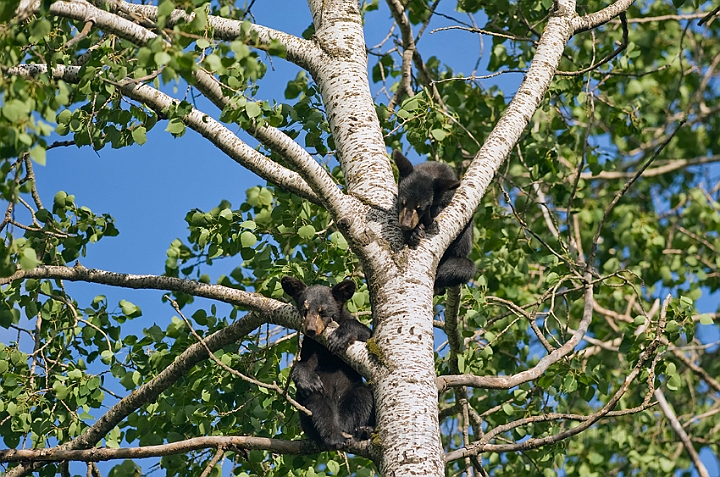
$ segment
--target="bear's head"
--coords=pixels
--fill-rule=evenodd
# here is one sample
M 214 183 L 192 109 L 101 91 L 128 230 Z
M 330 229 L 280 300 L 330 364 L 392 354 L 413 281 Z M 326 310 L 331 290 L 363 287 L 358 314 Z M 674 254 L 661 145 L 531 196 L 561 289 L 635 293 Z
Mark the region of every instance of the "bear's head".
M 401 229 L 407 231 L 415 229 L 421 222 L 429 226 L 430 212 L 431 206 L 436 205 L 441 195 L 458 187 L 460 182 L 453 178 L 434 177 L 425 171 L 415 167 L 403 154 L 396 150 L 393 154 L 393 159 L 398 167 L 399 173 L 398 196 L 398 221 Z
M 281 281 L 282 288 L 295 302 L 297 308 L 303 319 L 303 330 L 306 335 L 312 337 L 321 334 L 328 324 L 332 321 L 339 322 L 346 302 L 353 296 L 356 288 L 355 283 L 347 279 L 331 288 L 323 285 L 313 285 L 309 287 L 299 279 L 285 275 Z

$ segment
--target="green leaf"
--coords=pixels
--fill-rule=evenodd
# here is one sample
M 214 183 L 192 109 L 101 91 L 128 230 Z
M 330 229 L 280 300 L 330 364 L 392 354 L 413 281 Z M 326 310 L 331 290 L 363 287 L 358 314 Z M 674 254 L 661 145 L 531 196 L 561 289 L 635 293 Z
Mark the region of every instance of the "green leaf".
M 218 216 L 229 222 L 232 222 L 233 218 L 233 211 L 228 208 L 226 208 L 221 211 Z
M 167 126 L 165 130 L 169 132 L 175 136 L 181 136 L 185 131 L 185 125 L 183 121 L 179 118 L 174 118 L 169 121 Z
M 5 0 L 4 2 L 0 2 L 0 23 L 6 22 L 15 16 L 16 9 L 19 5 L 21 0 Z
M 434 139 L 438 141 L 442 141 L 447 137 L 448 133 L 442 129 L 434 129 L 430 131 L 430 133 Z
M 36 42 L 41 40 L 49 34 L 51 30 L 51 26 L 50 22 L 46 19 L 40 19 L 33 22 L 30 29 L 31 33 L 31 40 Z
M 16 99 L 11 99 L 6 101 L 1 110 L 3 115 L 11 123 L 16 123 L 20 121 L 20 119 L 28 115 L 31 109 L 27 103 Z
M 46 148 L 40 145 L 37 145 L 30 149 L 29 154 L 32 160 L 37 163 L 44 166 L 46 163 Z
M 154 59 L 156 65 L 161 66 L 166 64 L 172 60 L 171 56 L 167 53 L 163 51 L 155 53 L 153 60 Z
M 256 236 L 251 232 L 249 231 L 243 231 L 240 237 L 242 246 L 246 248 L 252 247 L 256 244 L 257 240 Z
M 260 106 L 255 102 L 248 102 L 245 107 L 248 117 L 253 118 L 258 117 L 261 113 L 262 112 Z
M 340 250 L 347 250 L 349 246 L 347 241 L 343 235 L 338 231 L 334 231 L 329 237 L 332 243 L 335 243 Z
M 60 124 L 65 124 L 69 123 L 72 118 L 72 112 L 66 109 L 64 109 L 59 113 L 57 114 L 56 119 L 57 123 Z
M 267 50 L 270 55 L 282 58 L 286 58 L 286 48 L 281 42 L 276 39 L 271 39 L 270 45 L 269 45 Z
M 21 255 L 19 260 L 19 264 L 21 269 L 26 271 L 31 270 L 35 268 L 42 263 L 37 259 L 36 251 L 29 247 L 25 247 Z
M 680 387 L 682 383 L 680 375 L 674 374 L 667 380 L 666 384 L 668 389 L 672 391 L 676 391 L 681 388 Z
M 699 320 L 701 324 L 706 325 L 711 325 L 714 323 L 713 316 L 714 315 L 708 314 L 701 314 Z
M 577 388 L 577 381 L 574 375 L 569 374 L 571 375 L 566 375 L 566 376 L 563 382 L 563 386 L 565 391 L 569 393 L 573 393 Z
M 502 405 L 502 408 L 505 414 L 510 415 L 514 414 L 514 410 L 511 404 L 510 403 L 506 403 Z
M 337 462 L 332 460 L 328 460 L 327 464 L 326 464 L 328 469 L 331 473 L 336 475 L 338 474 L 340 470 L 340 466 Z
M 315 232 L 315 228 L 311 225 L 308 224 L 303 226 L 298 229 L 298 235 L 302 238 L 306 240 L 308 240 L 314 237 Z
M 142 314 L 140 307 L 128 301 L 124 300 L 120 300 L 119 304 L 124 315 L 130 318 L 135 318 L 141 316 Z
M 207 25 L 207 7 L 204 5 L 194 10 L 195 17 L 191 23 L 192 28 L 196 31 L 204 31 Z
M 145 127 L 143 126 L 137 126 L 139 127 L 135 127 L 132 131 L 132 135 L 133 139 L 137 144 L 142 145 L 146 143 L 147 139 L 146 132 L 147 132 Z
M 157 15 L 160 16 L 166 16 L 173 12 L 175 8 L 175 7 L 174 3 L 170 0 L 163 0 L 159 5 L 157 11 Z

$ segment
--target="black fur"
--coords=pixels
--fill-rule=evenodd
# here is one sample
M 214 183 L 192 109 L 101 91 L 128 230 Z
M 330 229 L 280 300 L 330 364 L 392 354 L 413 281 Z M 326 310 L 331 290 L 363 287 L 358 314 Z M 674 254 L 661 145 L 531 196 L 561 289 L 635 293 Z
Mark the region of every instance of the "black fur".
M 331 449 L 338 449 L 353 440 L 368 439 L 375 424 L 374 402 L 372 392 L 355 370 L 332 352 L 342 352 L 354 341 L 367 341 L 372 334 L 370 329 L 356 320 L 345 308 L 345 304 L 355 292 L 355 285 L 352 281 L 346 280 L 332 288 L 320 285 L 306 286 L 300 279 L 284 276 L 281 281 L 284 291 L 291 296 L 304 320 L 304 331 L 306 338 L 303 342 L 300 360 L 292 370 L 292 378 L 296 385 L 298 402 L 310 410 L 313 416 L 300 413 L 301 426 L 306 435 L 317 443 Z M 328 338 L 328 349 L 311 338 L 320 334 L 331 320 L 340 325 Z
M 398 151 L 393 151 L 393 159 L 399 170 L 398 199 L 398 219 L 407 244 L 411 247 L 416 248 L 427 231 L 434 225 L 434 219 L 450 202 L 456 189 L 460 184 L 452 168 L 447 164 L 439 162 L 426 162 L 414 166 Z M 472 278 L 476 270 L 475 264 L 467 258 L 471 250 L 473 239 L 473 225 L 471 220 L 455 240 L 450 244 L 438 265 L 435 279 L 434 292 L 437 296 L 445 293 L 445 288 L 465 283 Z

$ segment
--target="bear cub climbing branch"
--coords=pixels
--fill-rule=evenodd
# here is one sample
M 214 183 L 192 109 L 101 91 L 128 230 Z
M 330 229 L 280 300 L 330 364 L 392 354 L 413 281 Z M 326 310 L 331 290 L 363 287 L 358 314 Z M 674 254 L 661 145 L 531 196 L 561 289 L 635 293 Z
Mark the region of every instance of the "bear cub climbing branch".
M 353 440 L 368 439 L 375 424 L 374 402 L 371 388 L 364 383 L 359 373 L 333 353 L 343 352 L 353 341 L 366 341 L 373 335 L 370 329 L 355 319 L 345 308 L 345 304 L 355 293 L 355 283 L 349 280 L 344 281 L 331 288 L 320 285 L 308 286 L 299 279 L 286 276 L 281 279 L 282 288 L 295 302 L 296 306 L 304 321 L 303 330 L 306 337 L 303 341 L 300 360 L 293 369 L 291 376 L 296 385 L 298 402 L 310 410 L 313 416 L 300 413 L 301 426 L 306 435 L 317 443 L 330 449 L 339 449 Z M 328 349 L 312 338 L 321 334 L 331 321 L 335 321 L 340 326 L 327 338 Z
M 399 171 L 398 198 L 398 220 L 407 244 L 412 248 L 416 248 L 434 223 L 434 219 L 449 204 L 460 183 L 451 167 L 447 164 L 439 162 L 426 162 L 413 166 L 403 154 L 396 150 L 392 154 Z M 445 294 L 445 288 L 468 282 L 476 272 L 475 264 L 467 258 L 471 250 L 473 239 L 473 225 L 471 220 L 448 247 L 437 267 L 434 288 L 434 294 L 439 295 Z

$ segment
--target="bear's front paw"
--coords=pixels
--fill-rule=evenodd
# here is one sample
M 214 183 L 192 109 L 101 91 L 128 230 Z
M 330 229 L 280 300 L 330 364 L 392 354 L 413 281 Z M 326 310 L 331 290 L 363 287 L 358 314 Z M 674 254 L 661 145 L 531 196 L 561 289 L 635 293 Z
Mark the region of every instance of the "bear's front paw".
M 340 328 L 339 328 L 327 338 L 327 348 L 334 354 L 340 354 L 346 350 L 350 343 L 357 339 L 350 333 L 344 331 Z
M 329 450 L 337 450 L 345 447 L 353 441 L 353 436 L 343 432 L 338 434 L 329 436 L 322 441 Z
M 324 393 L 324 386 L 319 376 L 315 374 L 296 372 L 297 368 L 293 373 L 292 378 L 296 385 L 298 392 L 305 396 L 315 393 Z
M 419 224 L 416 228 L 413 229 L 410 233 L 406 235 L 406 242 L 411 248 L 415 248 L 419 245 L 421 240 L 425 238 L 426 234 L 425 232 L 425 228 L 423 224 Z
M 366 440 L 370 438 L 374 428 L 370 426 L 360 426 L 355 429 L 354 439 L 359 441 Z

